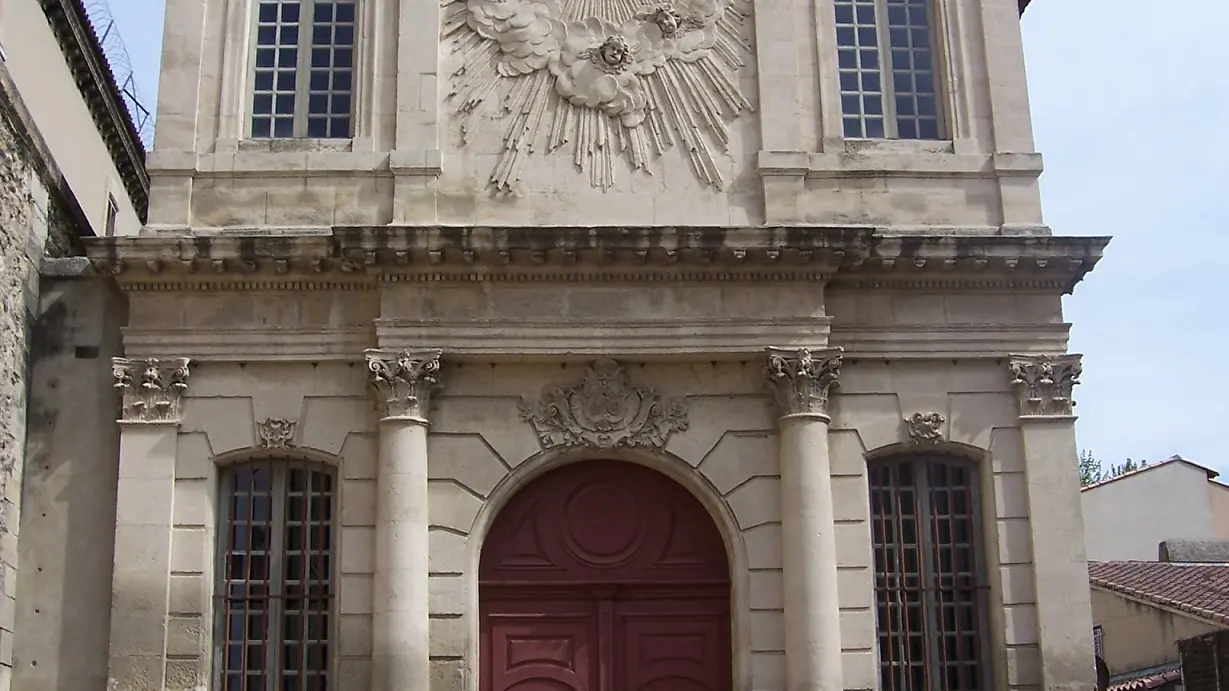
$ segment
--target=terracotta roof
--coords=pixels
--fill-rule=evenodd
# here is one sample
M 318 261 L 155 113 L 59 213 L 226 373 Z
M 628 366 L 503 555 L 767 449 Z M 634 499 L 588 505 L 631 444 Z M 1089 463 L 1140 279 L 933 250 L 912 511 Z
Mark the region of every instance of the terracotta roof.
M 1118 593 L 1149 603 L 1183 612 L 1216 623 L 1229 625 L 1229 565 L 1211 564 L 1179 564 L 1160 562 L 1089 562 L 1089 574 L 1091 586 Z
M 1145 675 L 1137 676 L 1121 681 L 1109 684 L 1107 691 L 1147 691 L 1182 679 L 1182 671 L 1180 666 L 1170 666 L 1163 669 L 1153 671 Z

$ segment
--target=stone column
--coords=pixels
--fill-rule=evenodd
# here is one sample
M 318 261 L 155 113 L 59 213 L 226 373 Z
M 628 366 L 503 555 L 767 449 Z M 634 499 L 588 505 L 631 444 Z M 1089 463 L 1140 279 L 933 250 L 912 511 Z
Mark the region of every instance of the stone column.
M 112 358 L 115 386 L 122 394 L 120 443 L 110 630 L 109 685 L 114 688 L 163 688 L 165 683 L 168 587 L 171 565 L 172 514 L 177 436 L 182 415 L 182 402 L 189 380 L 188 358 L 156 359 Z
M 1058 691 L 1095 688 L 1092 621 L 1080 497 L 1072 393 L 1081 373 L 1080 355 L 1011 355 L 1009 362 L 1011 382 L 1018 396 L 1019 416 L 1024 450 L 1036 593 L 1043 594 L 1036 603 L 1042 678 L 1030 682 Z
M 778 406 L 779 422 L 783 572 L 785 612 L 786 691 L 841 691 L 843 684 L 836 545 L 828 439 L 829 422 L 828 403 L 830 390 L 837 385 L 842 360 L 840 348 L 826 348 L 817 350 L 769 348 L 767 374 Z
M 370 379 L 380 410 L 376 512 L 373 617 L 372 691 L 424 691 L 430 687 L 429 668 L 427 426 L 427 416 L 431 394 L 438 385 L 441 350 L 403 351 L 369 350 L 365 352 Z

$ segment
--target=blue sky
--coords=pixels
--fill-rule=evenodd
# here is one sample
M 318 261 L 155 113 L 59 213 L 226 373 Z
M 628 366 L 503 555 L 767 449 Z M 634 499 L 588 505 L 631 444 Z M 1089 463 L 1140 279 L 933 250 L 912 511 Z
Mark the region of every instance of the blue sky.
M 1083 384 L 1076 389 L 1079 443 L 1110 464 L 1131 458 L 1157 460 L 1175 453 L 1229 473 L 1229 452 L 1217 442 L 1220 424 L 1229 426 L 1229 366 L 1223 366 L 1229 332 L 1229 293 L 1222 282 L 1229 271 L 1229 252 L 1217 249 L 1229 215 L 1229 73 L 1223 66 L 1229 5 L 1225 0 L 1184 0 L 1168 12 L 1151 0 L 1034 0 L 1023 22 L 1036 139 L 1046 165 L 1042 188 L 1046 222 L 1060 235 L 1114 235 L 1105 258 L 1066 301 L 1066 318 L 1074 323 L 1071 350 L 1085 354 Z M 164 0 L 110 0 L 112 12 L 124 37 L 146 106 L 152 111 L 156 93 Z

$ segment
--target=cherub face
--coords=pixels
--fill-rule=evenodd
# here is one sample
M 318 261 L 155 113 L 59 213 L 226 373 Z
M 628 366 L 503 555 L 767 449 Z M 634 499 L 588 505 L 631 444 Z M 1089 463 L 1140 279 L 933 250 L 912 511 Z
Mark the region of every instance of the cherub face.
M 599 49 L 599 54 L 602 60 L 608 65 L 613 67 L 622 65 L 627 55 L 627 50 L 625 45 L 614 37 L 610 37 L 605 40 Z
M 680 18 L 677 13 L 666 8 L 660 8 L 654 14 L 652 21 L 657 24 L 664 36 L 670 37 L 677 33 L 680 27 Z

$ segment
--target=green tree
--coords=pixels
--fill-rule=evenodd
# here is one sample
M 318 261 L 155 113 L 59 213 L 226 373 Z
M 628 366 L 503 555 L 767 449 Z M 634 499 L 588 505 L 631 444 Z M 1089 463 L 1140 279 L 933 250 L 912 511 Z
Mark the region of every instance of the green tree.
M 1106 475 L 1102 467 L 1102 462 L 1093 455 L 1091 451 L 1085 449 L 1080 452 L 1078 457 L 1079 467 L 1080 483 L 1081 487 L 1085 487 L 1105 479 Z
M 1142 469 L 1148 466 L 1148 461 L 1139 461 L 1129 458 L 1124 462 L 1116 465 L 1112 464 L 1106 469 L 1101 460 L 1095 457 L 1090 450 L 1081 450 L 1078 458 L 1080 482 L 1082 488 L 1096 483 L 1118 477 L 1127 473 Z

